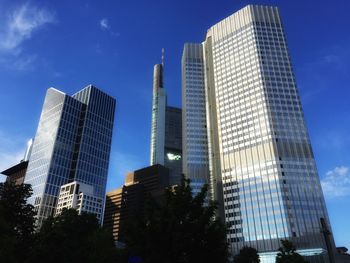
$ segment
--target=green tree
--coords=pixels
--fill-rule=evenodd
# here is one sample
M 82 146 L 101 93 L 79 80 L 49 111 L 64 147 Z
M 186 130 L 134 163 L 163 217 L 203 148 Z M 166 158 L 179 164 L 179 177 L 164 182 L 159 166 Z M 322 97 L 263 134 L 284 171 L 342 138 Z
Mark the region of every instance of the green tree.
M 156 202 L 151 196 L 146 203 L 143 215 L 137 220 L 127 226 L 126 237 L 126 245 L 130 256 L 140 257 L 146 263 L 164 263 L 211 262 L 227 262 L 228 255 L 226 237 L 226 229 L 219 219 L 214 217 L 217 207 L 216 203 L 207 200 L 208 186 L 204 186 L 199 194 L 193 197 L 189 179 L 182 178 L 181 184 L 173 189 L 167 189 L 161 202 Z
M 51 217 L 45 220 L 40 230 L 36 235 L 35 245 L 30 256 L 30 262 L 41 262 L 44 258 L 46 262 L 107 262 L 117 262 L 117 252 L 114 246 L 112 234 L 101 228 L 95 215 L 91 214 L 86 214 L 78 215 L 77 211 L 73 209 L 64 209 L 61 214 L 55 217 Z
M 260 259 L 257 251 L 255 248 L 244 246 L 240 251 L 234 258 L 234 263 L 259 263 L 260 261 Z
M 17 185 L 11 182 L 6 182 L 4 183 L 0 183 L 0 257 L 2 262 L 24 262 L 27 254 L 31 247 L 33 235 L 35 228 L 35 222 L 34 215 L 35 217 L 34 207 L 27 203 L 27 199 L 31 196 L 32 192 L 31 186 L 27 184 Z
M 279 248 L 279 252 L 277 255 L 276 259 L 276 263 L 307 263 L 307 262 L 300 254 L 296 252 L 296 249 L 292 242 L 291 242 L 288 240 L 281 240 L 281 243 L 283 245 Z

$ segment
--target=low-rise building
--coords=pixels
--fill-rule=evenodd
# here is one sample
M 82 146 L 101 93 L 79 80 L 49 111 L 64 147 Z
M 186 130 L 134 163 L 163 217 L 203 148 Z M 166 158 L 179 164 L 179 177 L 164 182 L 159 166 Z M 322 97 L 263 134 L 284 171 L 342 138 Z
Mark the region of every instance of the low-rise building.
M 7 182 L 12 182 L 16 184 L 16 185 L 20 185 L 23 184 L 26 172 L 28 165 L 28 161 L 21 161 L 21 162 L 1 172 L 1 174 L 5 175 L 7 176 L 6 181 Z
M 145 201 L 147 195 L 151 195 L 157 199 L 161 198 L 163 191 L 164 193 L 165 188 L 169 186 L 169 169 L 161 165 L 157 164 L 137 170 L 126 175 L 125 184 L 121 187 L 108 193 L 107 192 L 103 225 L 108 229 L 113 232 L 114 240 L 121 243 L 124 239 L 125 224 L 137 216 L 142 214 Z
M 102 223 L 103 205 L 103 199 L 95 195 L 94 196 L 94 191 L 93 186 L 74 181 L 74 182 L 69 183 L 61 186 L 58 200 L 57 207 L 55 213 L 56 216 L 60 214 L 64 208 L 68 209 L 72 208 L 77 210 L 79 214 L 86 213 L 90 213 L 95 214 L 98 220 Z

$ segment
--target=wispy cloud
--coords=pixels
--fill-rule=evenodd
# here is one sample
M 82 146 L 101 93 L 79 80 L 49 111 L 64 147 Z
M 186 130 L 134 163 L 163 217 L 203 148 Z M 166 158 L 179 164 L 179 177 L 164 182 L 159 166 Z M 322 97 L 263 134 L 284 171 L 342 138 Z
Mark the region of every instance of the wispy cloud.
M 110 26 L 107 18 L 102 18 L 100 21 L 100 26 L 102 30 L 106 30 L 110 29 Z
M 0 33 L 0 51 L 10 52 L 9 51 L 16 53 L 20 52 L 20 47 L 23 42 L 31 38 L 33 33 L 47 24 L 52 23 L 56 20 L 53 14 L 47 10 L 43 8 L 39 8 L 26 3 L 16 8 L 13 12 L 8 14 L 7 20 L 4 24 L 3 30 Z
M 297 75 L 299 75 L 302 85 L 299 86 L 303 103 L 305 105 L 317 101 L 317 97 L 326 92 L 334 85 L 334 79 L 342 78 L 349 76 L 350 70 L 349 64 L 350 58 L 350 51 L 348 47 L 350 44 L 350 39 L 348 38 L 341 42 L 330 45 L 318 50 L 318 49 L 313 50 L 310 54 L 311 59 L 299 67 L 295 67 Z M 345 80 L 344 83 L 348 83 Z M 345 89 L 348 86 L 344 86 Z
M 5 17 L 4 21 L 0 21 L 2 25 L 0 28 L 0 65 L 6 69 L 22 71 L 32 70 L 33 69 L 38 57 L 36 54 L 28 54 L 24 52 L 25 48 L 24 43 L 33 37 L 34 33 L 48 24 L 53 23 L 56 21 L 54 14 L 46 9 L 35 6 L 27 3 L 15 7 L 17 8 L 10 10 L 1 17 Z
M 325 176 L 321 181 L 321 183 L 325 196 L 329 198 L 336 198 L 341 197 L 350 196 L 350 171 L 349 167 L 343 166 L 338 166 L 340 167 L 335 167 L 334 169 L 327 172 Z
M 0 63 L 8 69 L 19 71 L 29 71 L 34 69 L 34 65 L 36 61 L 37 63 L 38 58 L 39 57 L 35 54 L 31 55 L 24 55 L 18 56 L 4 57 L 0 58 Z M 11 61 L 11 63 L 8 62 Z
M 103 53 L 103 51 L 101 46 L 98 42 L 95 46 L 95 49 L 96 53 L 101 54 Z
M 339 126 L 334 126 L 334 128 L 328 128 L 332 126 L 327 127 L 327 130 L 319 134 L 315 137 L 315 140 L 317 147 L 321 148 L 328 151 L 332 150 L 333 153 L 342 155 L 343 154 L 347 154 L 348 150 L 350 146 L 350 136 L 348 130 L 343 128 L 341 124 L 337 125 Z M 344 123 L 349 120 L 345 119 Z
M 350 52 L 348 48 L 348 47 L 350 43 L 350 39 L 347 39 L 347 40 L 341 43 L 337 43 L 337 44 L 327 48 L 327 49 L 322 52 L 322 55 L 319 62 L 321 66 L 335 70 L 340 71 L 343 73 L 347 73 L 349 72 L 348 61 L 350 56 Z
M 108 19 L 106 18 L 102 18 L 99 22 L 100 28 L 105 31 L 108 31 L 111 35 L 115 37 L 119 37 L 121 33 L 113 31 Z

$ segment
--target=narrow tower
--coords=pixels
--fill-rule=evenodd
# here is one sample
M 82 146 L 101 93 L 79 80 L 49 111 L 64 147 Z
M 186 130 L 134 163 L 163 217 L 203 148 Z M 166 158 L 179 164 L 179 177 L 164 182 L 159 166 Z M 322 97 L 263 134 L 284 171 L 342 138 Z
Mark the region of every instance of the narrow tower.
M 170 169 L 170 184 L 177 184 L 180 182 L 182 170 L 182 128 L 181 109 L 175 107 L 167 106 L 167 98 L 164 86 L 164 49 L 162 49 L 162 53 L 161 64 L 156 64 L 154 67 L 153 90 L 152 115 L 151 143 L 150 160 L 150 165 L 161 164 Z
M 164 58 L 164 49 L 162 49 L 162 64 L 157 64 L 154 66 L 153 83 L 153 90 L 152 113 L 151 141 L 151 154 L 150 165 L 159 164 L 164 165 L 164 159 L 165 127 L 165 122 L 166 100 L 166 93 L 163 84 Z

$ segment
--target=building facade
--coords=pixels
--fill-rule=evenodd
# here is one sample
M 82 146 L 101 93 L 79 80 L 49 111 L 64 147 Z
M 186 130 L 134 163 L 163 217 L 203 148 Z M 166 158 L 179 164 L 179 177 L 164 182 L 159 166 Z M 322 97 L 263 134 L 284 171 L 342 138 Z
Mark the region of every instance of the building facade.
M 157 164 L 137 170 L 126 175 L 125 183 L 122 187 L 107 193 L 106 200 L 104 221 L 103 226 L 112 231 L 115 242 L 124 242 L 124 237 L 126 224 L 134 219 L 143 213 L 144 205 L 147 196 L 152 195 L 157 200 L 162 198 L 165 188 L 169 186 L 169 169 L 161 165 Z
M 24 183 L 24 180 L 28 165 L 28 161 L 21 161 L 21 162 L 1 172 L 1 174 L 6 175 L 6 177 L 7 175 L 6 182 L 11 182 L 17 185 L 20 185 Z
M 178 184 L 180 182 L 182 173 L 182 110 L 179 108 L 168 106 L 166 107 L 165 122 L 165 127 L 164 158 L 164 166 L 170 169 L 170 180 L 172 185 Z
M 105 211 L 103 224 L 104 228 L 105 228 L 112 232 L 114 240 L 118 246 L 124 242 L 125 238 L 125 225 L 132 220 L 141 212 L 143 208 L 144 196 L 143 186 L 140 184 L 135 184 L 131 183 L 131 184 L 123 186 L 107 193 L 106 198 Z
M 15 185 L 20 185 L 24 183 L 24 181 L 28 165 L 29 160 L 31 153 L 33 143 L 33 139 L 30 139 L 27 143 L 27 147 L 25 152 L 24 157 L 19 163 L 1 172 L 3 175 L 7 176 L 6 181 L 7 182 L 11 182 L 17 184 Z
M 102 223 L 103 213 L 102 215 L 104 202 L 103 198 L 94 195 L 94 186 L 85 184 L 74 181 L 74 182 L 66 184 L 61 186 L 56 208 L 55 212 L 55 216 L 59 215 L 63 209 L 76 209 L 79 215 L 83 213 L 90 213 L 95 214 L 97 219 Z
M 91 85 L 71 96 L 52 88 L 48 89 L 34 142 L 26 175 L 25 182 L 31 184 L 33 189 L 33 195 L 28 199 L 29 203 L 33 204 L 37 213 L 37 223 L 39 227 L 44 219 L 54 214 L 61 186 L 74 181 L 93 186 L 93 195 L 104 200 L 107 177 L 115 108 L 115 99 Z
M 172 107 L 168 106 L 166 92 L 164 86 L 164 63 L 154 65 L 153 86 L 152 111 L 151 144 L 150 151 L 150 165 L 160 164 L 170 168 L 170 180 L 172 184 L 177 184 L 181 181 L 182 167 L 182 116 L 180 108 Z
M 152 111 L 151 141 L 150 154 L 150 165 L 159 164 L 164 164 L 164 158 L 165 128 L 165 116 L 167 100 L 166 97 L 166 92 L 163 85 L 163 64 L 157 64 L 154 66 L 153 83 Z
M 191 184 L 194 193 L 199 192 L 202 186 L 210 183 L 209 174 L 208 145 L 207 130 L 206 101 L 204 84 L 205 80 L 204 75 L 204 62 L 202 46 L 201 44 L 191 43 L 186 43 L 184 47 L 182 58 L 182 118 L 183 124 L 182 129 L 183 159 L 182 157 L 183 169 L 183 173 L 187 178 L 191 179 Z
M 249 5 L 211 27 L 207 32 L 205 41 L 201 44 L 205 71 L 205 83 L 209 170 L 213 198 L 223 204 L 220 214 L 229 225 L 228 239 L 233 256 L 244 246 L 252 246 L 258 250 L 263 262 L 273 262 L 281 239 L 290 239 L 305 256 L 314 255 L 309 259 L 319 262 L 327 262 L 326 244 L 321 232 L 320 218 L 324 218 L 329 223 L 327 212 L 308 133 L 305 123 L 301 104 L 287 46 L 285 35 L 278 9 L 274 7 Z M 184 125 L 191 127 L 191 121 Z

